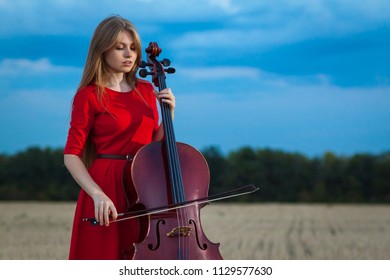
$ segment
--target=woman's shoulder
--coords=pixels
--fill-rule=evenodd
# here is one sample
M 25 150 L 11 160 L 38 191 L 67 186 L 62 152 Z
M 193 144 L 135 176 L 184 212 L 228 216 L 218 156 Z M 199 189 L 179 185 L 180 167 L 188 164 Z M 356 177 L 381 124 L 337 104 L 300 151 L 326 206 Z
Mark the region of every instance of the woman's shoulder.
M 75 94 L 75 98 L 90 99 L 96 99 L 97 95 L 96 90 L 97 92 L 96 86 L 94 85 L 88 85 L 84 87 L 77 90 L 77 91 Z
M 141 79 L 139 79 L 137 80 L 137 84 L 136 86 L 138 90 L 143 91 L 152 91 L 153 93 L 154 88 L 152 84 L 149 81 Z
M 96 86 L 91 84 L 89 85 L 88 85 L 77 90 L 76 95 L 96 95 Z
M 97 90 L 95 85 L 88 85 L 84 87 L 77 90 L 74 97 L 74 102 L 81 103 L 91 103 L 93 104 L 97 102 L 97 95 L 96 90 Z

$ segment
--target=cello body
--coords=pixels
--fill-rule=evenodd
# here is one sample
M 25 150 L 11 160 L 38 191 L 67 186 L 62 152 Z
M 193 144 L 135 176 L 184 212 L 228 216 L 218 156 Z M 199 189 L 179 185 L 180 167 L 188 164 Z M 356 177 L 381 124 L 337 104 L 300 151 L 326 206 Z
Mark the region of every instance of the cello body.
M 194 260 L 209 259 L 222 259 L 219 249 L 219 244 L 210 242 L 203 232 L 200 219 L 200 208 L 205 204 L 201 204 L 148 215 L 147 228 L 141 231 L 140 238 L 142 242 L 134 244 L 135 250 L 133 259 L 190 259 Z M 134 186 L 136 186 L 138 201 L 147 209 L 162 205 L 169 205 L 173 203 L 163 146 L 163 142 L 155 142 L 141 148 L 133 160 L 131 170 Z M 207 196 L 210 176 L 208 165 L 202 154 L 189 145 L 182 143 L 177 144 L 185 194 L 188 200 L 197 199 Z

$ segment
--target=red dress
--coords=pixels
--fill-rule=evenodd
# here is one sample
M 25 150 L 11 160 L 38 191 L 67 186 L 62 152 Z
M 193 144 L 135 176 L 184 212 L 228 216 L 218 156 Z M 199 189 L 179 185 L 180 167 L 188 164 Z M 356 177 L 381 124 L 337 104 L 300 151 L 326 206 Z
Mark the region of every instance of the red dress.
M 158 115 L 156 99 L 153 93 L 153 87 L 149 82 L 138 81 L 136 86 L 140 95 L 134 90 L 130 92 L 118 92 L 106 88 L 107 95 L 103 98 L 103 106 L 95 93 L 95 86 L 90 85 L 76 93 L 73 103 L 72 116 L 66 145 L 63 154 L 73 154 L 81 157 L 87 137 L 90 134 L 95 145 L 97 154 L 135 155 L 142 146 L 151 142 L 154 133 L 158 127 Z M 83 222 L 81 218 L 94 217 L 94 204 L 92 199 L 85 191 L 81 189 L 76 207 L 71 239 L 69 259 L 124 259 L 124 252 L 131 256 L 132 244 L 138 240 L 138 223 L 134 219 L 110 224 L 109 226 L 93 226 L 87 222 Z M 93 179 L 113 202 L 119 214 L 127 211 L 129 204 L 124 188 L 129 187 L 122 184 L 122 173 L 127 161 L 114 159 L 101 159 L 97 158 L 88 170 Z

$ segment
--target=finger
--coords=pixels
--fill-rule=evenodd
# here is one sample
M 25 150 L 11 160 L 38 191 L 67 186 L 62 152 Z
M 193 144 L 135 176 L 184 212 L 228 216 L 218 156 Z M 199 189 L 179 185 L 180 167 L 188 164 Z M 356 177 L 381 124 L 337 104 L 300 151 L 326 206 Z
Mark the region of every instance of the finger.
M 99 222 L 99 208 L 96 204 L 95 209 L 95 218 L 96 222 Z
M 175 101 L 174 100 L 166 99 L 162 99 L 161 101 L 168 104 L 173 110 L 175 107 Z
M 172 96 L 166 93 L 161 93 L 160 92 L 159 97 L 160 100 L 165 99 L 173 99 L 170 97 Z
M 107 226 L 109 225 L 109 207 L 107 204 L 104 208 L 104 213 L 103 211 L 104 217 L 104 225 Z
M 175 101 L 175 97 L 172 95 L 167 94 L 163 94 L 159 97 L 162 99 L 165 99 L 173 101 Z
M 161 89 L 160 94 L 172 94 L 172 92 L 170 88 L 166 88 L 162 90 Z
M 165 88 L 167 89 L 163 89 L 160 93 L 159 91 L 158 96 L 162 97 L 166 97 L 172 99 L 174 99 L 174 96 L 172 90 L 169 88 Z
M 104 219 L 104 205 L 102 202 L 99 207 L 99 217 L 100 225 L 103 225 L 105 220 Z
M 110 208 L 112 219 L 115 220 L 117 219 L 118 215 L 116 208 L 115 208 L 113 204 Z

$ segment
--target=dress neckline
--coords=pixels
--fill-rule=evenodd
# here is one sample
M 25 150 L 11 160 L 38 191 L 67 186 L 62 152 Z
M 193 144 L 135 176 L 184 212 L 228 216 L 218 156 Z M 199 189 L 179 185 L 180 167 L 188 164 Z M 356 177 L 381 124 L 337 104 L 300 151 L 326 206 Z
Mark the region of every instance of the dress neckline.
M 128 91 L 120 91 L 114 90 L 108 87 L 104 87 L 107 89 L 112 92 L 120 94 L 128 94 L 132 92 L 133 90 L 133 88 Z

